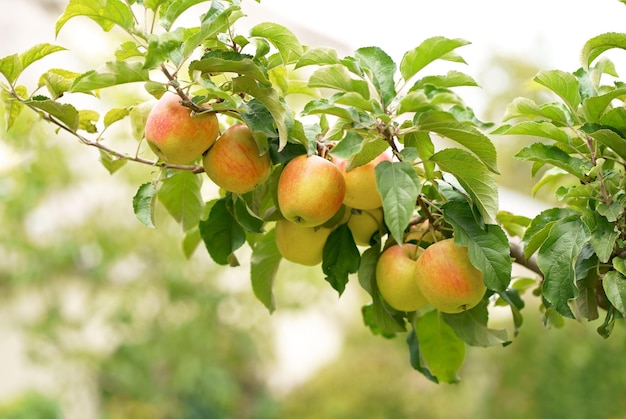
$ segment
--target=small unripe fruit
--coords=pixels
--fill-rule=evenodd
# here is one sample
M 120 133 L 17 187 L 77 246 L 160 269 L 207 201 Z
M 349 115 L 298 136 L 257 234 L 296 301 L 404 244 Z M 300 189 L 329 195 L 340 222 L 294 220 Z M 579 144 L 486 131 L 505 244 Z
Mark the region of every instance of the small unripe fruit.
M 148 144 L 154 153 L 165 162 L 173 164 L 184 164 L 192 162 L 201 156 L 215 141 L 219 132 L 219 123 L 215 113 L 192 114 L 191 110 L 181 104 L 181 97 L 172 93 L 166 93 L 155 103 L 146 120 L 145 131 L 145 137 Z
M 280 220 L 276 222 L 275 231 L 275 241 L 279 252 L 283 258 L 295 263 L 307 266 L 313 266 L 322 262 L 323 256 L 323 249 L 327 239 L 332 231 L 330 228 L 318 227 L 308 227 L 285 220 Z

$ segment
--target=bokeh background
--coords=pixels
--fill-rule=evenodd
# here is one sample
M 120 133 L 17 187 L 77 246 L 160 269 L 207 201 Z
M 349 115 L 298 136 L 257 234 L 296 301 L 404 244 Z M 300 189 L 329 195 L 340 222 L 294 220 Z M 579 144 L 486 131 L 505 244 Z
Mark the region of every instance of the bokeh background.
M 373 335 L 362 325 L 360 306 L 369 302 L 356 281 L 351 281 L 341 299 L 323 280 L 321 270 L 282 263 L 276 280 L 277 311 L 271 316 L 251 293 L 245 256 L 239 268 L 218 268 L 200 247 L 188 260 L 181 251 L 181 230 L 161 211 L 157 213 L 157 230 L 147 228 L 134 219 L 131 202 L 137 186 L 153 177 L 152 168 L 129 165 L 112 175 L 98 164 L 98 153 L 38 122 L 34 114 L 24 113 L 8 133 L 2 124 L 0 147 L 0 419 L 319 418 L 524 418 L 613 419 L 626 418 L 626 335 L 621 324 L 607 341 L 594 332 L 598 324 L 569 321 L 561 327 L 544 327 L 536 302 L 529 294 L 521 333 L 509 347 L 470 348 L 458 385 L 433 384 L 410 368 L 404 337 L 388 340 Z M 461 92 L 481 119 L 498 123 L 508 103 L 517 96 L 541 98 L 543 93 L 529 81 L 540 69 L 576 70 L 581 45 L 590 37 L 608 31 L 626 31 L 626 7 L 617 0 L 531 0 L 519 3 L 488 1 L 332 1 L 244 0 L 241 32 L 261 21 L 279 22 L 292 30 L 305 45 L 330 46 L 346 56 L 361 46 L 379 46 L 397 60 L 427 37 L 438 35 L 468 39 L 472 43 L 458 51 L 468 62 L 461 70 L 473 75 L 482 87 Z M 63 12 L 64 0 L 0 0 L 0 57 L 22 51 L 40 42 L 58 43 L 71 49 L 35 66 L 25 76 L 24 84 L 36 83 L 38 73 L 55 66 L 83 72 L 111 58 L 116 39 L 104 36 L 96 25 L 83 18 L 71 20 L 55 40 L 54 21 Z M 549 192 L 531 196 L 530 166 L 511 158 L 529 139 L 494 138 L 500 157 L 501 208 L 529 216 L 554 203 Z M 113 92 L 106 100 L 130 105 L 148 98 L 140 91 Z M 497 327 L 512 328 L 506 313 L 495 312 L 492 321 Z M 122 130 L 110 132 L 110 142 L 129 143 Z M 610 56 L 618 65 L 624 59 L 619 52 Z M 515 275 L 530 275 L 521 269 Z

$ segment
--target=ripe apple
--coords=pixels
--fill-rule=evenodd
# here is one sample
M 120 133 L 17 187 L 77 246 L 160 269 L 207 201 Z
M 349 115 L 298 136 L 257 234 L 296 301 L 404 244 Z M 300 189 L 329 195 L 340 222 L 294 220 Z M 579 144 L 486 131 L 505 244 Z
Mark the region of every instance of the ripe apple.
M 308 266 L 313 266 L 322 262 L 323 256 L 323 249 L 327 239 L 333 229 L 322 227 L 308 227 L 286 220 L 277 220 L 275 228 L 275 240 L 278 250 L 282 257 L 292 262 Z
M 202 155 L 215 141 L 219 132 L 219 124 L 215 113 L 205 113 L 194 115 L 191 110 L 180 103 L 181 99 L 178 95 L 171 93 L 166 93 L 155 103 L 146 120 L 145 137 L 150 147 L 157 156 L 167 163 L 176 164 L 185 164 L 193 161 Z
M 338 168 L 328 160 L 318 155 L 299 155 L 287 163 L 280 176 L 277 188 L 277 198 L 280 211 L 287 220 L 309 227 L 320 226 L 332 218 L 342 206 L 346 188 L 343 176 Z
M 354 209 L 350 210 L 351 214 L 347 224 L 352 234 L 356 244 L 360 246 L 369 246 L 373 234 L 379 231 L 382 231 L 384 227 L 383 222 L 383 209 L 381 207 L 370 210 L 358 210 Z
M 486 289 L 481 271 L 474 267 L 469 259 L 467 247 L 457 246 L 451 237 L 435 243 L 426 248 L 416 263 L 415 278 L 422 293 L 434 308 L 446 313 L 458 313 L 472 308 L 480 302 L 485 293 Z
M 333 160 L 334 164 L 339 168 L 344 176 L 346 187 L 346 193 L 344 198 L 344 202 L 346 206 L 357 209 L 374 209 L 382 206 L 382 198 L 376 187 L 376 181 L 375 168 L 381 161 L 391 161 L 393 155 L 390 148 L 367 163 L 363 165 L 347 171 L 349 161 L 345 159 L 335 158 Z
M 270 176 L 272 164 L 269 153 L 262 154 L 248 126 L 244 124 L 236 124 L 226 129 L 204 156 L 203 161 L 204 170 L 210 179 L 218 186 L 233 193 L 242 194 L 252 191 L 259 185 L 265 182 Z
M 425 306 L 429 303 L 420 291 L 415 280 L 416 259 L 418 261 L 423 249 L 411 243 L 404 243 L 402 244 L 395 244 L 387 248 L 380 256 L 377 262 L 376 269 L 376 281 L 380 292 L 385 301 L 392 307 L 401 311 L 415 311 Z

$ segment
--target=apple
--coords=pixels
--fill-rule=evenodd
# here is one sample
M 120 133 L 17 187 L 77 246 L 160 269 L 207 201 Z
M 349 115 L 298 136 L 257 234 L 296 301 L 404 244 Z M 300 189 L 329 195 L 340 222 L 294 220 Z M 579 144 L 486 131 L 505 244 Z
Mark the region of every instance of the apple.
M 383 209 L 381 207 L 370 210 L 362 210 L 352 209 L 350 210 L 351 214 L 347 224 L 352 234 L 356 244 L 360 246 L 369 246 L 373 234 L 384 229 L 383 220 Z
M 339 168 L 344 176 L 346 187 L 346 193 L 344 198 L 344 202 L 346 206 L 357 209 L 374 209 L 382 206 L 382 198 L 376 187 L 376 181 L 375 168 L 381 161 L 391 161 L 393 155 L 390 148 L 376 157 L 367 163 L 358 167 L 348 170 L 349 160 L 337 158 L 333 159 L 334 164 Z
M 429 220 L 427 219 L 416 225 L 411 226 L 409 233 L 405 238 L 406 241 L 411 241 L 413 240 L 423 247 L 425 247 L 430 244 L 443 239 L 442 233 L 431 226 Z
M 145 131 L 145 138 L 151 149 L 159 158 L 168 163 L 175 164 L 185 164 L 193 161 L 201 156 L 216 141 L 219 131 L 219 121 L 214 113 L 193 114 L 191 110 L 180 103 L 181 99 L 178 95 L 168 92 L 163 95 L 155 104 L 151 110 L 146 120 Z
M 267 181 L 271 173 L 272 163 L 268 152 L 262 155 L 249 127 L 244 124 L 235 124 L 225 130 L 212 147 L 205 154 L 203 158 L 203 167 L 209 178 L 218 186 L 233 193 L 242 194 L 252 191 L 259 185 Z
M 277 200 L 280 211 L 287 220 L 309 227 L 319 226 L 330 220 L 342 206 L 346 188 L 344 178 L 339 169 L 327 159 L 317 155 L 299 155 L 286 164 L 279 178 L 277 189 Z
M 333 229 L 322 227 L 308 227 L 286 220 L 277 220 L 275 228 L 275 241 L 279 252 L 283 258 L 295 263 L 308 266 L 313 266 L 322 262 L 323 256 L 323 249 L 327 239 Z
M 377 286 L 383 298 L 392 308 L 402 311 L 414 311 L 426 306 L 428 302 L 421 292 L 415 280 L 416 260 L 419 260 L 420 254 L 425 250 L 411 243 L 404 243 L 402 244 L 395 244 L 387 248 L 379 257 L 375 270 Z
M 426 248 L 416 263 L 415 279 L 423 295 L 433 307 L 444 313 L 458 313 L 475 307 L 482 299 L 487 289 L 483 281 L 482 272 L 473 266 L 469 258 L 467 247 L 455 245 L 453 237 L 432 244 Z

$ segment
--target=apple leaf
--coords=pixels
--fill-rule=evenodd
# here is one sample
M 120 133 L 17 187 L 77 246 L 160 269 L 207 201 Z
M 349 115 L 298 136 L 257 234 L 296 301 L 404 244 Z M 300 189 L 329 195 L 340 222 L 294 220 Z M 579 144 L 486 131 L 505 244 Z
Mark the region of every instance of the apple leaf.
M 240 225 L 246 230 L 253 233 L 257 233 L 261 234 L 264 233 L 264 222 L 258 215 L 253 213 L 251 209 L 248 206 L 245 200 L 238 197 L 234 197 L 233 214 Z
M 150 35 L 148 38 L 148 46 L 143 67 L 146 69 L 152 69 L 156 68 L 169 59 L 176 65 L 180 65 L 181 61 L 184 57 L 180 53 L 180 48 L 183 43 L 185 35 L 185 32 L 183 28 L 178 28 L 177 30 L 156 35 Z
M 450 201 L 443 205 L 442 210 L 444 214 L 444 219 L 453 227 L 455 244 L 467 247 L 470 260 L 474 266 L 482 272 L 485 285 L 490 289 L 496 291 L 503 291 L 508 287 L 511 277 L 512 265 L 508 238 L 500 226 L 493 224 L 482 225 L 478 223 L 469 205 L 462 201 Z
M 613 267 L 615 270 L 625 276 L 626 276 L 626 258 L 619 257 L 615 257 L 612 261 Z
M 303 48 L 298 39 L 289 29 L 276 23 L 268 22 L 264 22 L 253 27 L 250 31 L 250 36 L 263 38 L 269 41 L 278 51 L 285 65 L 296 63 L 303 53 Z
M 349 274 L 356 273 L 358 270 L 360 262 L 360 253 L 355 243 L 350 230 L 346 224 L 342 224 L 331 232 L 324 246 L 323 255 L 322 269 L 326 277 L 325 279 L 341 296 L 349 279 Z
M 374 86 L 382 100 L 384 106 L 388 105 L 392 99 L 396 96 L 394 75 L 395 76 L 397 68 L 390 56 L 386 54 L 383 50 L 377 47 L 364 47 L 357 50 L 354 57 L 360 62 L 362 68 L 366 68 L 371 70 L 371 75 Z
M 185 232 L 181 241 L 181 249 L 184 255 L 187 259 L 191 258 L 191 257 L 202 241 L 200 233 L 199 226 L 196 226 L 191 229 Z
M 15 98 L 12 94 L 3 89 L 0 93 L 4 109 L 5 129 L 8 130 L 11 128 L 19 115 L 24 108 L 24 104 L 19 100 Z M 28 93 L 27 94 L 27 89 L 23 86 L 16 86 L 15 90 L 15 94 L 19 97 L 26 97 Z
M 403 242 L 404 231 L 408 225 L 415 209 L 417 198 L 421 190 L 421 184 L 413 168 L 409 162 L 396 162 L 382 161 L 375 167 L 376 181 L 376 186 L 382 197 L 385 223 L 388 227 L 393 238 L 399 243 Z
M 610 303 L 624 316 L 626 316 L 626 277 L 617 271 L 612 270 L 603 275 L 602 280 L 603 288 Z
M 622 97 L 626 94 L 626 87 L 621 87 L 600 95 L 589 97 L 583 101 L 583 111 L 587 122 L 592 123 L 599 122 L 600 118 L 611 104 L 614 99 Z
M 189 66 L 189 72 L 198 71 L 202 73 L 233 73 L 250 77 L 268 87 L 272 85 L 266 72 L 257 65 L 251 58 L 251 56 L 234 52 L 211 51 L 198 60 L 191 62 Z
M 486 223 L 494 223 L 498 209 L 498 187 L 496 179 L 482 163 L 471 154 L 465 150 L 454 148 L 447 148 L 437 152 L 429 160 L 434 162 L 444 171 L 453 175 L 458 182 L 469 195 L 481 214 Z
M 550 230 L 546 239 L 538 250 L 537 263 L 544 276 L 544 281 L 542 287 L 542 294 L 544 298 L 557 312 L 566 317 L 575 318 L 568 303 L 577 296 L 578 292 L 575 285 L 576 277 L 575 267 L 583 246 L 590 240 L 590 234 L 587 227 L 582 221 L 578 215 L 572 215 L 556 221 Z
M 254 293 L 258 300 L 271 312 L 275 310 L 276 304 L 273 292 L 273 284 L 281 259 L 282 259 L 275 242 L 275 230 L 272 229 L 257 240 L 253 248 L 250 263 L 250 267 L 252 287 Z
M 141 185 L 133 198 L 133 209 L 136 216 L 141 223 L 151 228 L 155 228 L 154 219 L 154 204 L 157 190 L 152 182 L 148 182 Z
M 195 226 L 201 218 L 203 203 L 201 192 L 202 178 L 199 176 L 189 171 L 179 171 L 168 176 L 163 180 L 158 192 L 158 199 L 168 212 L 182 227 L 184 232 Z
M 571 210 L 563 208 L 549 208 L 551 209 L 544 210 L 533 219 L 522 237 L 522 242 L 524 246 L 524 256 L 528 259 L 538 250 L 546 239 L 550 230 L 558 220 L 576 213 Z
M 372 304 L 366 305 L 362 307 L 362 316 L 364 324 L 367 326 L 374 335 L 379 335 L 389 339 L 394 338 L 398 333 L 402 333 L 406 331 L 404 320 L 401 314 L 389 309 L 384 303 L 379 296 L 374 295 Z
M 370 296 L 373 296 L 375 292 L 375 274 L 376 266 L 380 253 L 380 243 L 378 243 L 368 248 L 361 254 L 361 258 L 359 268 L 357 272 L 360 285 Z
M 495 147 L 489 138 L 482 133 L 471 123 L 467 121 L 457 121 L 455 117 L 450 112 L 436 111 L 429 111 L 420 115 L 417 121 L 420 130 L 431 132 L 450 139 L 460 144 L 473 153 L 488 169 L 494 173 L 499 173 L 497 166 L 497 153 Z
M 513 135 L 534 136 L 542 138 L 551 139 L 566 144 L 570 144 L 570 138 L 566 131 L 563 130 L 552 123 L 547 121 L 524 121 L 514 125 L 502 127 L 497 133 L 501 135 Z
M 111 174 L 115 173 L 120 169 L 125 166 L 128 161 L 127 159 L 117 157 L 103 150 L 100 150 L 100 161 L 104 168 Z
M 344 92 L 356 92 L 366 100 L 370 98 L 369 87 L 367 83 L 363 80 L 352 78 L 345 66 L 338 64 L 336 65 L 329 65 L 318 69 L 310 76 L 308 86 L 314 88 L 327 88 Z
M 295 66 L 295 69 L 311 65 L 316 65 L 318 66 L 336 64 L 341 64 L 337 54 L 336 50 L 331 48 L 325 47 L 312 47 L 304 51 Z
M 34 96 L 22 102 L 22 103 L 28 106 L 42 111 L 55 118 L 67 126 L 70 130 L 75 130 L 79 129 L 80 119 L 79 113 L 73 105 L 60 103 L 52 100 L 44 96 Z
M 465 358 L 466 350 L 465 343 L 457 336 L 455 332 L 441 317 L 439 311 L 432 310 L 419 318 L 415 329 L 419 343 L 421 354 L 432 373 L 441 381 L 449 383 L 454 383 L 459 381 L 458 372 L 462 365 Z
M 234 251 L 240 248 L 246 241 L 245 231 L 238 223 L 232 214 L 228 204 L 232 205 L 232 201 L 228 198 L 221 198 L 215 202 L 210 211 L 208 218 L 199 222 L 200 234 L 209 254 L 214 261 L 221 265 L 232 265 L 232 260 Z
M 250 95 L 257 99 L 259 103 L 263 104 L 271 114 L 279 134 L 279 152 L 285 147 L 289 138 L 289 133 L 294 124 L 293 117 L 287 110 L 287 105 L 282 97 L 272 88 L 258 86 L 256 82 L 253 78 L 246 76 L 241 76 L 233 79 L 233 91 Z
M 626 139 L 610 129 L 600 129 L 588 134 L 595 139 L 600 143 L 608 147 L 614 151 L 618 155 L 623 159 L 626 160 Z
M 41 43 L 20 54 L 15 54 L 4 57 L 0 60 L 0 73 L 3 74 L 9 83 L 13 84 L 25 69 L 33 63 L 53 53 L 66 50 L 66 48 L 59 46 L 46 43 Z
M 106 32 L 110 31 L 116 25 L 120 27 L 128 32 L 132 32 L 135 22 L 134 16 L 129 6 L 125 3 L 119 0 L 70 0 L 63 13 L 56 22 L 55 35 L 57 36 L 64 25 L 72 18 L 82 16 L 88 17 L 96 23 Z
M 553 145 L 548 145 L 541 143 L 536 143 L 524 148 L 514 156 L 516 159 L 534 161 L 542 164 L 550 164 L 563 170 L 575 176 L 580 179 L 584 178 L 585 174 L 591 167 L 590 163 L 585 160 L 571 156 L 560 148 Z
M 512 119 L 523 118 L 551 121 L 554 125 L 561 126 L 567 126 L 571 125 L 571 113 L 564 107 L 562 103 L 551 103 L 539 105 L 531 99 L 523 97 L 518 97 L 511 102 L 507 107 L 502 120 L 505 121 Z
M 464 73 L 453 70 L 444 75 L 434 75 L 426 76 L 420 79 L 412 86 L 411 90 L 421 89 L 429 85 L 435 86 L 441 88 L 448 88 L 465 86 L 478 87 L 478 85 L 474 78 Z
M 93 70 L 84 73 L 76 78 L 69 91 L 76 93 L 89 93 L 95 90 L 101 89 L 123 84 L 138 82 L 145 82 L 150 80 L 149 71 L 143 67 L 143 63 L 137 62 L 116 61 L 112 62 L 108 62 L 105 67 L 97 71 Z
M 160 15 L 161 19 L 160 21 L 162 26 L 165 30 L 169 30 L 178 17 L 184 13 L 188 9 L 197 4 L 208 1 L 209 0 L 165 0 L 167 1 L 160 2 L 159 6 L 161 6 Z
M 488 327 L 488 303 L 483 300 L 475 307 L 464 312 L 451 314 L 447 313 L 442 313 L 442 317 L 448 325 L 452 327 L 459 338 L 469 345 L 472 346 L 486 347 L 496 345 L 505 345 L 509 343 L 506 330 L 494 329 Z
M 408 334 L 406 340 L 409 348 L 410 362 L 411 366 L 429 380 L 437 384 L 440 383 L 438 379 L 428 368 L 424 363 L 418 338 L 414 328 Z
M 583 220 L 591 232 L 590 243 L 600 262 L 607 263 L 612 255 L 616 242 L 619 238 L 620 232 L 616 229 L 614 224 L 605 217 L 597 212 L 589 210 L 585 212 Z
M 581 61 L 585 70 L 587 70 L 593 61 L 606 51 L 615 48 L 626 49 L 626 34 L 622 33 L 609 32 L 607 33 L 601 34 L 590 39 L 586 42 L 581 53 Z
M 15 82 L 23 70 L 18 53 L 3 57 L 0 61 L 0 72 L 11 84 Z
M 439 36 L 425 39 L 418 47 L 406 52 L 401 61 L 400 66 L 400 73 L 406 82 L 430 63 L 438 59 L 446 60 L 456 62 L 465 63 L 465 61 L 453 51 L 457 48 L 469 44 L 469 42 L 461 39 L 450 39 Z
M 581 102 L 581 97 L 579 89 L 579 81 L 573 74 L 559 70 L 549 70 L 539 72 L 534 78 L 533 80 L 549 89 L 560 97 L 565 103 L 573 114 L 575 114 Z

